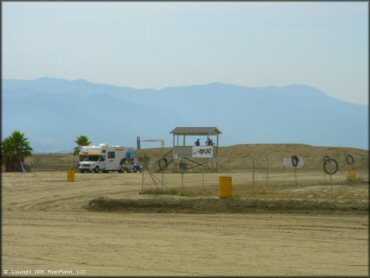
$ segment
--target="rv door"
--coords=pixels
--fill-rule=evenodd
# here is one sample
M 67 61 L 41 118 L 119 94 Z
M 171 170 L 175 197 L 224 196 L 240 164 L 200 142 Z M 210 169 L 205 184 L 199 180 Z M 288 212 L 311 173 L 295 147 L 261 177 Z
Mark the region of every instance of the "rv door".
M 98 161 L 99 165 L 99 169 L 102 170 L 106 168 L 106 165 L 104 156 L 100 156 Z
M 108 151 L 107 153 L 107 157 L 105 165 L 106 165 L 106 170 L 118 170 L 115 168 L 117 168 L 115 164 L 116 164 L 115 161 L 115 152 L 113 151 Z

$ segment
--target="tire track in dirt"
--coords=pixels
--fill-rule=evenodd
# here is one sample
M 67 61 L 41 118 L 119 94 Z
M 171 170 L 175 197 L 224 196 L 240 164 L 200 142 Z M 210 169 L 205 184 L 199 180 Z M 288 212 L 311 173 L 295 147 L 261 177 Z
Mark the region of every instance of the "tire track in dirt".
M 20 175 L 4 175 L 3 198 L 3 269 L 85 269 L 88 276 L 99 275 L 245 275 L 363 275 L 367 275 L 367 217 L 357 215 L 326 215 L 269 214 L 265 213 L 253 214 L 165 214 L 89 212 L 82 206 L 92 199 L 102 196 L 129 195 L 137 194 L 141 186 L 140 176 L 109 174 L 100 175 L 94 174 L 78 175 L 75 183 L 66 183 L 66 173 L 62 172 L 40 173 L 34 176 Z
M 83 205 L 92 199 L 107 194 L 131 194 L 137 192 L 137 189 L 132 186 L 122 186 L 125 184 L 124 175 L 110 174 L 106 174 L 99 176 L 97 174 L 80 176 L 76 182 L 72 183 L 67 183 L 65 173 L 34 173 L 29 177 L 27 173 L 23 175 L 17 175 L 20 179 L 18 184 L 14 182 L 15 175 L 10 175 L 11 186 L 7 186 L 3 196 L 3 209 L 11 211 L 15 211 L 19 210 L 24 211 L 30 210 L 35 211 L 39 210 L 44 211 L 48 210 L 53 211 L 79 211 L 83 210 Z M 55 177 L 49 177 L 50 175 Z M 32 186 L 30 183 L 32 180 Z
M 84 193 L 71 194 L 70 196 L 65 197 L 61 197 L 61 195 L 48 195 L 47 197 L 53 199 L 49 200 L 45 200 L 45 197 L 30 199 L 26 201 L 14 202 L 8 203 L 8 207 L 6 209 L 10 211 L 14 211 L 18 210 L 25 211 L 30 210 L 35 211 L 36 210 L 44 211 L 48 210 L 53 211 L 78 211 L 83 210 L 83 206 L 90 200 L 108 194 L 121 194 L 123 193 L 128 194 L 136 192 L 135 190 L 128 190 L 122 191 L 122 189 L 111 189 L 109 190 L 99 190 L 89 193 L 84 192 Z

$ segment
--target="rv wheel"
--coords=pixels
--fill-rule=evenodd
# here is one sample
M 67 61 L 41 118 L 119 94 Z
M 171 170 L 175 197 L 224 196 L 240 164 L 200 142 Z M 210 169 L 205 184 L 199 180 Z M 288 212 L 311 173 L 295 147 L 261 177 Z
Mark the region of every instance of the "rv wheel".
M 80 170 L 80 173 L 85 173 L 85 170 Z
M 99 166 L 96 166 L 94 170 L 95 173 L 99 173 L 100 171 Z

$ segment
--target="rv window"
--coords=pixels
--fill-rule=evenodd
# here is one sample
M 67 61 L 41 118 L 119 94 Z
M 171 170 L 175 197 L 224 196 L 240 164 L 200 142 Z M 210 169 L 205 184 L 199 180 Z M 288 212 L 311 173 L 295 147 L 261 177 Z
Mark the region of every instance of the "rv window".
M 115 152 L 108 152 L 108 159 L 114 159 L 115 157 Z
M 102 156 L 100 156 L 99 159 L 99 161 L 104 161 L 104 157 Z
M 99 157 L 100 156 L 91 155 L 86 156 L 83 160 L 84 161 L 98 161 Z

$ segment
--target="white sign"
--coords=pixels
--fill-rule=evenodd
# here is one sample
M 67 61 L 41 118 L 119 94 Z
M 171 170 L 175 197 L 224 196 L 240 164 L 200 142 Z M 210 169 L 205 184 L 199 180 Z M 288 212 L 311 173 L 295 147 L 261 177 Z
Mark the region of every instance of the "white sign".
M 292 157 L 284 157 L 283 160 L 283 166 L 285 167 L 294 168 L 292 161 Z M 304 165 L 304 161 L 303 157 L 299 156 L 297 156 L 298 158 L 298 163 L 296 167 L 297 168 L 302 168 Z
M 213 147 L 211 146 L 193 146 L 192 151 L 192 157 L 199 158 L 212 158 L 213 156 Z

